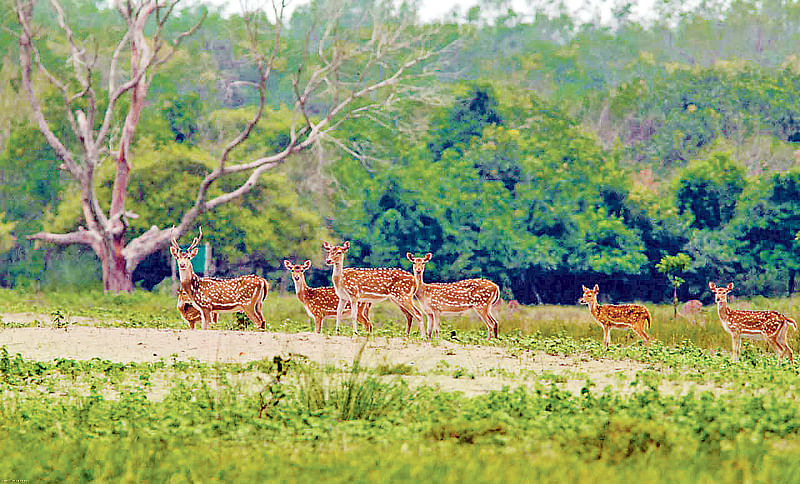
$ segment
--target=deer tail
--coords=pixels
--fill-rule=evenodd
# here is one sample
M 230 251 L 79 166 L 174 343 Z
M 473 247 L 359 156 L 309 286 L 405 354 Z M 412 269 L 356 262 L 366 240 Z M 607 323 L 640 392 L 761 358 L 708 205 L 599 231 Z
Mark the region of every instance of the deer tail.
M 497 290 L 493 292 L 491 303 L 492 306 L 499 304 L 500 300 L 500 291 L 498 287 Z
M 784 316 L 786 321 L 796 330 L 798 329 L 796 321 L 794 319 L 787 317 Z
M 651 326 L 652 318 L 650 313 L 648 309 L 645 306 L 645 312 L 647 319 L 647 329 L 649 330 Z
M 261 281 L 262 299 L 261 297 L 262 302 L 267 298 L 269 290 L 269 285 L 268 281 L 264 278 L 263 277 Z

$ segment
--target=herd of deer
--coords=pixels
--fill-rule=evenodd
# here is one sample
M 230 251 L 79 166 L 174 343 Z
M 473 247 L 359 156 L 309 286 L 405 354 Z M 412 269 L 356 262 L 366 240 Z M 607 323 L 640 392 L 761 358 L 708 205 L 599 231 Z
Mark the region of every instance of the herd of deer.
M 283 264 L 291 273 L 297 296 L 314 322 L 316 332 L 320 333 L 324 318 L 336 318 L 337 333 L 342 319 L 346 317 L 352 320 L 354 335 L 358 333 L 359 322 L 367 332 L 373 331 L 369 315 L 371 304 L 389 299 L 399 307 L 407 319 L 406 334 L 410 336 L 413 319 L 419 320 L 420 334 L 430 338 L 439 336 L 441 313 L 450 314 L 474 310 L 486 325 L 489 339 L 497 337 L 499 324 L 492 311 L 500 303 L 500 290 L 496 284 L 484 278 L 476 278 L 447 283 L 424 283 L 423 278 L 425 266 L 432 258 L 430 252 L 423 257 L 406 254 L 413 267 L 413 273 L 397 268 L 344 268 L 344 257 L 350 246 L 349 241 L 340 246 L 323 242 L 326 254 L 325 263 L 332 267 L 332 286 L 312 288 L 307 285 L 304 274 L 311 266 L 310 260 L 298 266 L 285 259 Z M 198 322 L 207 330 L 211 321 L 216 324 L 219 312 L 242 311 L 261 329 L 266 328 L 261 308 L 270 288 L 268 282 L 258 275 L 247 275 L 229 279 L 199 277 L 193 272 L 191 260 L 197 253 L 197 246 L 202 236 L 202 229 L 187 250 L 182 250 L 173 236 L 171 254 L 177 261 L 180 278 L 177 308 L 193 330 Z M 776 352 L 779 364 L 785 354 L 793 364 L 793 352 L 786 342 L 787 332 L 790 325 L 797 331 L 797 322 L 775 311 L 736 310 L 729 308 L 727 297 L 734 287 L 732 282 L 723 288 L 709 281 L 709 288 L 714 293 L 721 324 L 732 337 L 732 359 L 738 361 L 742 337 L 766 340 Z M 599 288 L 596 284 L 592 290 L 584 286 L 579 303 L 588 305 L 592 316 L 603 327 L 605 348 L 609 347 L 611 329 L 631 329 L 639 335 L 647 346 L 650 341 L 647 331 L 653 321 L 646 307 L 638 304 L 598 304 Z M 685 307 L 686 314 L 696 313 L 703 305 L 691 300 Z M 415 297 L 422 311 L 413 303 Z M 423 312 L 427 321 L 423 325 Z

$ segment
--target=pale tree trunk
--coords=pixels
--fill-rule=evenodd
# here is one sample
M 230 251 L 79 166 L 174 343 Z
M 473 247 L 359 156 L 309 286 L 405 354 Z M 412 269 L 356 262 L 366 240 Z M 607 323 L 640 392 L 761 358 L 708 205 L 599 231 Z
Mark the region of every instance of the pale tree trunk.
M 137 216 L 126 210 L 126 200 L 132 169 L 131 146 L 153 72 L 171 57 L 182 39 L 196 30 L 200 23 L 168 42 L 161 37 L 164 25 L 178 0 L 118 0 L 115 5 L 126 22 L 127 30 L 115 49 L 109 66 L 106 110 L 102 113 L 97 108 L 95 88 L 99 83 L 92 51 L 74 38 L 58 0 L 50 0 L 70 47 L 71 79 L 67 82 L 59 81 L 44 65 L 35 47 L 37 29 L 32 22 L 33 0 L 13 0 L 15 12 L 20 22 L 19 46 L 22 81 L 31 106 L 34 120 L 62 163 L 60 167 L 79 182 L 84 226 L 69 234 L 37 233 L 29 238 L 62 245 L 83 244 L 91 246 L 101 262 L 105 290 L 111 292 L 132 291 L 132 272 L 146 256 L 169 245 L 171 237 L 178 237 L 190 230 L 203 213 L 243 196 L 255 187 L 261 174 L 282 164 L 292 155 L 326 140 L 354 155 L 360 156 L 333 136 L 335 129 L 346 120 L 370 114 L 394 101 L 396 93 L 404 89 L 412 96 L 421 97 L 419 87 L 401 85 L 416 67 L 415 77 L 435 73 L 418 69 L 422 62 L 445 51 L 430 49 L 430 35 L 421 28 L 410 29 L 408 24 L 391 18 L 385 23 L 379 22 L 378 12 L 372 18 L 372 35 L 358 40 L 342 51 L 336 32 L 347 32 L 339 24 L 345 13 L 344 5 L 324 16 L 326 24 L 315 36 L 308 32 L 307 43 L 313 38 L 319 45 L 307 49 L 306 56 L 317 56 L 301 64 L 294 75 L 295 115 L 289 134 L 289 143 L 278 152 L 251 160 L 233 163 L 228 158 L 245 141 L 263 116 L 266 100 L 266 87 L 276 58 L 284 53 L 281 38 L 285 2 L 273 3 L 275 24 L 257 25 L 263 15 L 244 15 L 250 50 L 259 74 L 258 80 L 232 84 L 254 88 L 259 92 L 259 106 L 253 118 L 222 150 L 217 159 L 217 165 L 204 179 L 198 188 L 194 204 L 173 228 L 152 227 L 141 235 L 127 242 L 128 220 Z M 82 148 L 81 157 L 74 157 L 52 130 L 43 112 L 31 78 L 34 64 L 40 74 L 61 92 L 73 138 Z M 117 166 L 107 216 L 100 206 L 93 188 L 97 165 L 109 154 Z M 117 101 L 125 94 L 131 96 L 127 114 L 120 128 L 119 144 L 110 155 L 108 146 Z M 239 186 L 208 200 L 209 189 L 220 177 L 249 172 L 248 177 Z M 127 47 L 130 52 L 130 70 L 121 74 L 117 69 L 119 57 Z M 155 32 L 147 39 L 144 35 L 144 27 L 155 11 Z M 340 71 L 364 73 L 358 79 L 340 80 Z M 328 108 L 310 115 L 307 107 L 312 104 Z M 81 100 L 86 112 L 73 106 L 75 100 Z M 116 86 L 116 79 L 126 79 L 125 83 Z M 70 86 L 79 85 L 79 90 L 70 92 Z
M 80 44 L 71 31 L 63 10 L 57 0 L 50 2 L 58 18 L 59 25 L 68 41 L 71 53 L 72 77 L 81 88 L 76 92 L 70 92 L 70 81 L 63 82 L 50 72 L 42 62 L 35 44 L 37 31 L 31 20 L 35 0 L 15 0 L 14 6 L 21 28 L 19 39 L 20 64 L 23 84 L 30 103 L 35 121 L 62 163 L 60 167 L 67 172 L 78 182 L 84 225 L 75 232 L 67 234 L 37 233 L 29 238 L 62 245 L 75 244 L 90 245 L 101 262 L 104 290 L 112 292 L 133 291 L 132 273 L 140 258 L 132 265 L 125 252 L 125 241 L 128 228 L 127 218 L 135 215 L 126 212 L 125 205 L 131 171 L 130 148 L 147 94 L 150 73 L 159 65 L 169 59 L 182 38 L 195 30 L 199 24 L 173 41 L 171 50 L 159 57 L 158 52 L 165 43 L 160 37 L 163 26 L 176 2 L 158 4 L 158 0 L 148 0 L 120 2 L 116 5 L 127 25 L 127 30 L 114 50 L 108 75 L 108 102 L 105 112 L 98 111 L 94 86 L 97 82 L 94 70 L 97 58 L 92 58 L 91 50 Z M 119 99 L 126 93 L 131 93 L 127 114 L 121 127 L 119 145 L 113 158 L 116 165 L 111 204 L 108 216 L 103 213 L 93 189 L 96 169 L 107 154 L 114 109 Z M 32 79 L 34 68 L 47 80 L 61 92 L 72 134 L 82 150 L 82 156 L 76 157 L 65 147 L 70 143 L 57 137 L 43 113 Z M 130 69 L 126 76 L 116 70 L 120 55 L 126 47 L 130 49 Z M 156 22 L 156 32 L 149 39 L 144 36 L 145 25 L 156 11 L 160 12 Z M 86 101 L 84 110 L 73 108 L 74 101 L 81 99 Z M 124 84 L 116 86 L 116 78 L 129 78 Z M 102 123 L 96 128 L 96 122 L 102 115 Z

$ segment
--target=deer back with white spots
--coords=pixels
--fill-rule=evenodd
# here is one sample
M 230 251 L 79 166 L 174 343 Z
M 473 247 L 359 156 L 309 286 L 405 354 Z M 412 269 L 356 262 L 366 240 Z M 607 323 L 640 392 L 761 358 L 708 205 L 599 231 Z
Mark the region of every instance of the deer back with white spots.
M 600 324 L 604 332 L 604 345 L 606 349 L 611 343 L 611 329 L 631 329 L 641 337 L 645 345 L 649 345 L 650 338 L 645 330 L 651 328 L 651 316 L 646 307 L 638 304 L 600 305 L 597 298 L 599 287 L 596 283 L 592 290 L 582 285 L 583 295 L 579 300 L 579 304 L 586 304 L 595 320 Z
M 717 286 L 714 282 L 709 282 L 709 289 L 714 293 L 719 317 L 724 330 L 732 336 L 732 360 L 737 362 L 741 348 L 741 337 L 765 339 L 773 349 L 778 357 L 779 366 L 783 355 L 787 355 L 793 364 L 793 352 L 786 342 L 787 332 L 790 325 L 797 331 L 797 325 L 794 320 L 776 311 L 768 310 L 733 310 L 728 305 L 728 295 L 734 287 L 734 283 L 730 283 L 726 286 Z
M 486 325 L 489 339 L 498 337 L 499 323 L 492 311 L 500 299 L 500 291 L 498 285 L 488 279 L 480 278 L 470 279 L 447 283 L 425 283 L 423 279 L 425 264 L 431 260 L 433 254 L 429 253 L 422 257 L 415 257 L 410 252 L 405 255 L 412 263 L 414 276 L 417 288 L 416 295 L 427 318 L 427 337 L 439 336 L 441 314 L 456 314 L 473 309 Z
M 191 301 L 191 305 L 200 312 L 203 329 L 207 329 L 212 318 L 213 312 L 220 312 L 243 311 L 256 326 L 265 329 L 265 323 L 262 312 L 263 302 L 268 295 L 269 285 L 265 279 L 256 275 L 247 275 L 229 279 L 224 279 L 200 277 L 193 272 L 191 260 L 198 253 L 197 246 L 202 237 L 202 228 L 199 235 L 193 241 L 189 248 L 185 252 L 180 248 L 175 238 L 171 237 L 171 254 L 177 261 L 180 278 L 180 290 L 186 293 Z
M 404 313 L 407 318 L 407 336 L 410 335 L 412 320 L 409 315 L 420 320 L 420 331 L 424 334 L 423 323 L 423 315 L 413 303 L 413 299 L 416 289 L 413 275 L 399 268 L 343 268 L 344 257 L 350 246 L 349 240 L 340 246 L 335 246 L 324 241 L 323 248 L 326 252 L 326 264 L 333 267 L 332 278 L 334 290 L 339 300 L 337 307 L 337 331 L 346 303 L 350 302 L 353 321 L 353 333 L 358 335 L 354 308 L 360 302 L 374 303 L 388 299 L 395 303 Z

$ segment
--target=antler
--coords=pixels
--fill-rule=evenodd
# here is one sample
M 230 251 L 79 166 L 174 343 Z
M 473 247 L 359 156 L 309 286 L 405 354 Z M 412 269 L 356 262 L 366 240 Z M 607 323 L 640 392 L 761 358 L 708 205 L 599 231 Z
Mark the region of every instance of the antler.
M 202 228 L 203 227 L 199 226 L 199 236 L 194 238 L 192 243 L 190 246 L 187 250 L 187 252 L 191 251 L 193 249 L 197 246 L 200 241 L 202 237 Z

